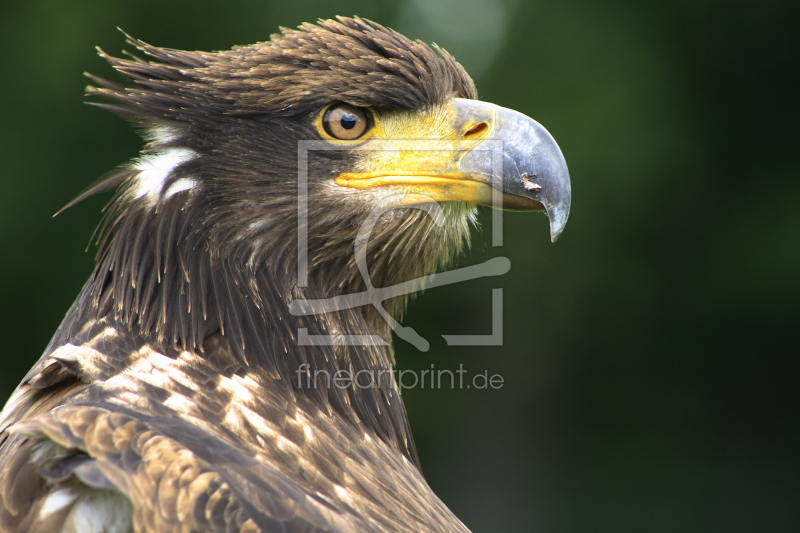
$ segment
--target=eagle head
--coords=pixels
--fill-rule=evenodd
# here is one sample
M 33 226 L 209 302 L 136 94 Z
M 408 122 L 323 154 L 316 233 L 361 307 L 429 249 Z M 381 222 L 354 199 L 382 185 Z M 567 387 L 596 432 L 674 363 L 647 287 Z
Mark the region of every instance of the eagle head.
M 336 296 L 418 279 L 442 267 L 466 245 L 478 205 L 547 212 L 553 241 L 561 233 L 569 212 L 570 184 L 564 157 L 545 128 L 520 113 L 478 100 L 474 84 L 460 64 L 441 48 L 414 41 L 375 23 L 357 18 L 338 18 L 285 30 L 263 43 L 216 52 L 190 52 L 161 48 L 128 38 L 147 58 L 116 58 L 99 51 L 125 80 L 123 86 L 94 76 L 87 93 L 112 101 L 98 104 L 135 121 L 149 141 L 138 158 L 76 199 L 115 185 L 119 186 L 101 227 L 97 265 L 79 311 L 112 319 L 162 349 L 203 351 L 216 331 L 229 342 L 239 361 L 269 369 L 288 380 L 298 362 L 361 359 L 354 367 L 387 364 L 391 348 L 353 348 L 333 355 L 294 347 L 298 328 L 330 335 L 361 333 L 390 337 L 385 317 L 368 306 L 316 317 L 293 317 L 285 311 L 293 300 Z M 400 314 L 407 298 L 401 295 L 389 301 L 389 313 Z

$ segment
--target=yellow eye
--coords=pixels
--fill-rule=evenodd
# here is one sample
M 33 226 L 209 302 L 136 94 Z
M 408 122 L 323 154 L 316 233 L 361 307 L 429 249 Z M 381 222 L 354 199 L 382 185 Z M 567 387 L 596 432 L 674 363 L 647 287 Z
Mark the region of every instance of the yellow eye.
M 359 138 L 369 129 L 371 121 L 369 113 L 366 109 L 346 104 L 339 104 L 333 106 L 326 111 L 323 119 L 323 123 L 326 133 L 332 137 L 342 140 L 354 140 Z

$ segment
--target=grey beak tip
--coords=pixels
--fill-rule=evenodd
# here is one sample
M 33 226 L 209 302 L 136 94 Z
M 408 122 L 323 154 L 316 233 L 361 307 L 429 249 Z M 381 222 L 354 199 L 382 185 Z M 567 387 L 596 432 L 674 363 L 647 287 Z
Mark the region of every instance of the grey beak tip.
M 550 221 L 550 230 L 551 242 L 555 243 L 562 233 L 566 224 L 568 216 L 568 206 L 567 210 L 559 209 L 547 209 L 547 214 Z
M 523 145 L 516 150 L 517 157 L 512 168 L 523 171 L 518 179 L 520 186 L 515 182 L 515 193 L 535 199 L 543 205 L 549 219 L 551 242 L 558 240 L 566 225 L 570 209 L 571 197 L 571 184 L 568 167 L 563 154 L 554 138 L 541 124 L 526 116 L 512 111 L 508 116 L 508 121 L 514 123 L 515 129 L 511 131 L 512 146 L 516 144 L 517 139 L 524 139 Z

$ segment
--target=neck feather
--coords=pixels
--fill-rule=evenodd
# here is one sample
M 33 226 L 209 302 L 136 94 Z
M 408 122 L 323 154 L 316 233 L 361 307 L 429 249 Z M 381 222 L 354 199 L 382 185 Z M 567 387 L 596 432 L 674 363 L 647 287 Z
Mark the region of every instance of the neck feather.
M 310 231 L 308 286 L 297 287 L 296 223 L 287 215 L 295 208 L 291 206 L 271 217 L 285 223 L 237 222 L 237 227 L 258 228 L 260 233 L 242 234 L 202 213 L 214 212 L 213 206 L 192 205 L 192 190 L 181 190 L 155 204 L 150 198 L 121 193 L 115 198 L 103 224 L 96 268 L 68 319 L 74 330 L 89 320 L 108 319 L 121 331 L 145 339 L 153 348 L 167 355 L 187 350 L 214 360 L 218 350 L 226 349 L 241 372 L 254 372 L 274 384 L 275 393 L 305 396 L 327 410 L 332 409 L 396 447 L 413 462 L 417 461 L 406 415 L 391 369 L 393 358 L 390 327 L 374 308 L 368 306 L 311 316 L 293 316 L 288 309 L 293 299 L 317 299 L 363 291 L 366 286 L 352 258 L 352 245 L 338 244 L 346 253 L 333 254 L 330 237 L 318 238 Z M 393 233 L 376 229 L 368 253 L 373 285 L 381 287 L 430 273 L 441 261 L 440 257 L 417 247 L 405 261 L 408 250 L 391 249 L 385 241 Z M 430 247 L 447 250 L 444 240 L 454 236 L 437 230 L 417 211 L 386 222 L 408 226 L 407 246 L 423 234 Z M 378 336 L 388 342 L 384 345 L 354 346 L 341 341 L 348 335 Z M 405 296 L 388 303 L 395 316 L 405 305 Z M 301 334 L 317 339 L 328 338 L 333 342 L 303 344 Z M 391 270 L 394 265 L 409 265 L 415 261 L 424 267 Z M 352 379 L 344 388 L 332 378 L 337 375 Z M 205 342 L 212 336 L 225 342 Z M 341 223 L 352 228 L 352 220 Z M 435 259 L 419 261 L 427 255 Z

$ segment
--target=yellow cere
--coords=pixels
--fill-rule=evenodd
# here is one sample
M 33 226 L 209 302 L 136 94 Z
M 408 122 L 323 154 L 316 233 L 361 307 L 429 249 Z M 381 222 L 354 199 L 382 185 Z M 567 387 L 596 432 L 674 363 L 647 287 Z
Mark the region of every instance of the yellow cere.
M 387 192 L 406 196 L 401 203 L 406 204 L 434 201 L 459 201 L 488 205 L 492 202 L 492 189 L 483 176 L 474 175 L 460 170 L 460 161 L 468 151 L 478 145 L 491 129 L 491 116 L 464 116 L 463 110 L 451 104 L 422 111 L 372 111 L 373 128 L 356 141 L 331 140 L 338 143 L 350 144 L 364 152 L 363 156 L 356 158 L 358 167 L 351 172 L 341 174 L 334 180 L 340 186 L 359 189 L 388 188 Z

